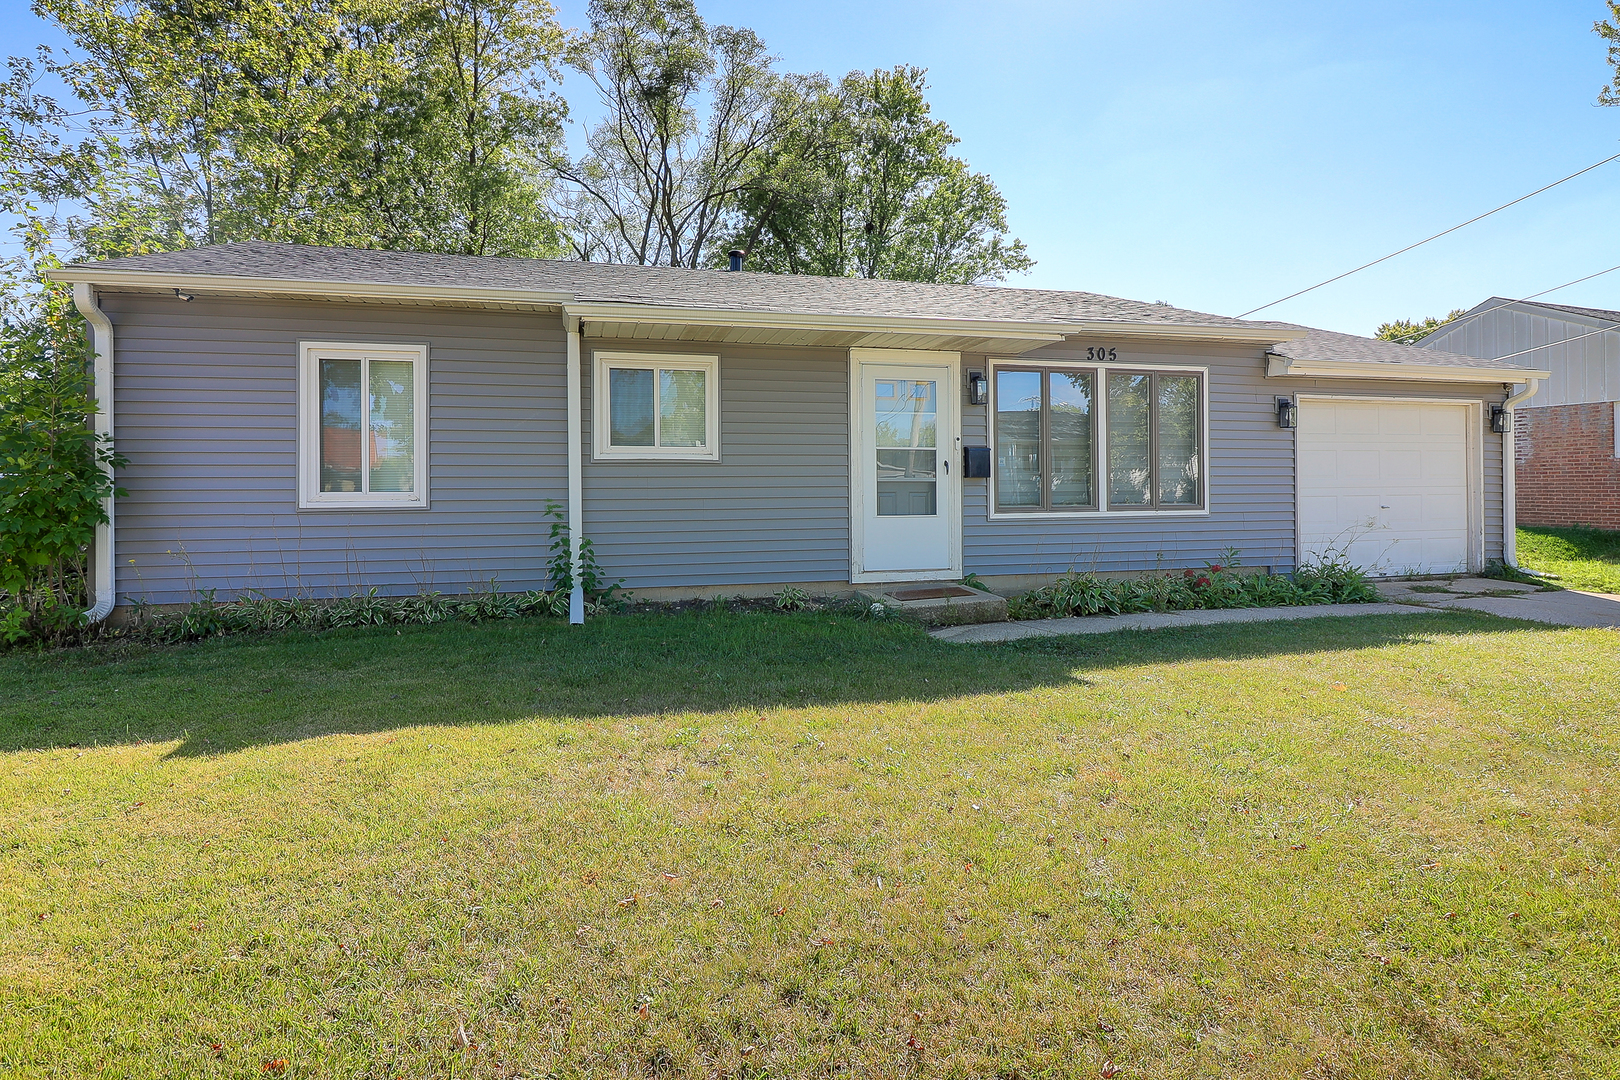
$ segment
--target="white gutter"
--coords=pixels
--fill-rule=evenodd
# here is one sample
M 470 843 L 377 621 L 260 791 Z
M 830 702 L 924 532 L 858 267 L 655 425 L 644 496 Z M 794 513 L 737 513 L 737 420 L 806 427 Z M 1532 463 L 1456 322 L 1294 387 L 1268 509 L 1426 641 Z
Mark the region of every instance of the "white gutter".
M 1534 396 L 1538 392 L 1542 379 L 1530 377 L 1524 390 L 1507 398 L 1502 405 L 1508 420 L 1507 429 L 1502 433 L 1503 513 L 1503 562 L 1507 566 L 1518 570 L 1516 550 L 1516 458 L 1514 409 L 1521 403 Z
M 567 437 L 568 520 L 570 552 L 570 574 L 573 585 L 570 597 L 569 622 L 574 625 L 583 624 L 585 616 L 583 587 L 580 578 L 581 562 L 580 555 L 583 532 L 582 455 L 582 388 L 580 322 L 574 318 L 565 317 L 567 371 L 566 375 Z
M 113 435 L 114 405 L 113 388 L 114 333 L 111 322 L 97 304 L 93 285 L 81 282 L 74 285 L 74 304 L 90 325 L 94 362 L 94 395 L 97 407 L 93 420 L 93 428 L 100 447 Z M 97 526 L 94 539 L 94 565 L 95 603 L 85 614 L 89 624 L 99 623 L 110 614 L 115 604 L 116 592 L 114 546 L 114 494 L 110 489 L 103 502 L 105 521 Z M 103 466 L 108 478 L 112 478 L 112 466 Z

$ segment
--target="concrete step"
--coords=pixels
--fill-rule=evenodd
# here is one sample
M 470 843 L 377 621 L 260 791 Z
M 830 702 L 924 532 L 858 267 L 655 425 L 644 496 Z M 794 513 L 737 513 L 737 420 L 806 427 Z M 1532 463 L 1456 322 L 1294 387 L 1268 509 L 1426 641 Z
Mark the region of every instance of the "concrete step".
M 889 586 L 877 586 L 862 591 L 860 595 L 870 603 L 880 603 L 895 613 L 909 615 L 929 626 L 948 626 L 1000 622 L 1008 620 L 1008 606 L 1005 598 L 995 594 L 955 584 L 926 584 L 908 583 Z

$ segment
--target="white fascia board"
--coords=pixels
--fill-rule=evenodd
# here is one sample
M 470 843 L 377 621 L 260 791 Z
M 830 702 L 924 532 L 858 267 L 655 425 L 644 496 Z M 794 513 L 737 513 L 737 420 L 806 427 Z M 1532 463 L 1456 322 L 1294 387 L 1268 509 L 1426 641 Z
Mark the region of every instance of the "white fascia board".
M 1340 360 L 1301 360 L 1272 355 L 1268 357 L 1267 377 L 1294 377 L 1372 379 L 1432 382 L 1520 383 L 1530 379 L 1550 379 L 1550 371 L 1506 366 L 1461 366 L 1430 364 Z
M 1107 321 L 1095 321 L 1079 324 L 1070 330 L 1070 334 L 1110 335 L 1145 339 L 1178 340 L 1258 345 L 1273 345 L 1281 342 L 1305 338 L 1308 331 L 1302 328 L 1275 328 L 1198 324 L 1137 323 Z
M 1052 343 L 1078 331 L 1074 325 L 986 320 L 810 314 L 740 310 L 683 308 L 609 302 L 567 303 L 562 307 L 566 316 L 591 321 L 818 331 L 850 331 L 950 335 L 969 337 L 996 337 Z
M 555 307 L 573 299 L 573 293 L 544 290 L 406 284 L 377 282 L 356 282 L 122 270 L 67 265 L 45 272 L 48 279 L 72 283 L 84 282 L 103 287 L 171 288 L 202 293 L 279 293 L 364 299 L 443 300 L 481 303 L 524 303 Z
M 795 330 L 842 330 L 872 332 L 933 334 L 1053 342 L 1083 334 L 1268 344 L 1304 337 L 1305 330 L 1104 321 L 1065 323 L 1033 321 L 934 317 L 837 315 L 717 309 L 696 309 L 610 302 L 565 303 L 564 314 L 590 321 L 639 322 L 655 324 L 750 327 Z

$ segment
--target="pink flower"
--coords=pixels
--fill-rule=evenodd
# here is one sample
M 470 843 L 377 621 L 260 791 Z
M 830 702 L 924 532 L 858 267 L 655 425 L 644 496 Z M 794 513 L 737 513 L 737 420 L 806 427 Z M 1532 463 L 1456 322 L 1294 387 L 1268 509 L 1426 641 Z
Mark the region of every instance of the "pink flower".
M 1213 581 L 1208 577 L 1200 577 L 1195 580 L 1194 585 L 1197 587 L 1203 587 L 1211 585 Z

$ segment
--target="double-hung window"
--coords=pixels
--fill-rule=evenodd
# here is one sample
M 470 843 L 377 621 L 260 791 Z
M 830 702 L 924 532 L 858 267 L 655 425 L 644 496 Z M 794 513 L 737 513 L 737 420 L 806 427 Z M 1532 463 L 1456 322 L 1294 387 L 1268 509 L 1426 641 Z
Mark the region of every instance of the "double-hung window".
M 1203 374 L 1195 372 L 1010 364 L 995 367 L 993 417 L 995 448 L 994 508 L 1000 514 L 1201 510 L 1205 507 Z
M 300 508 L 423 508 L 427 506 L 427 346 L 305 342 L 300 346 L 298 483 Z
M 633 459 L 719 461 L 719 380 L 718 357 L 597 352 L 593 378 L 595 453 L 599 459 Z

